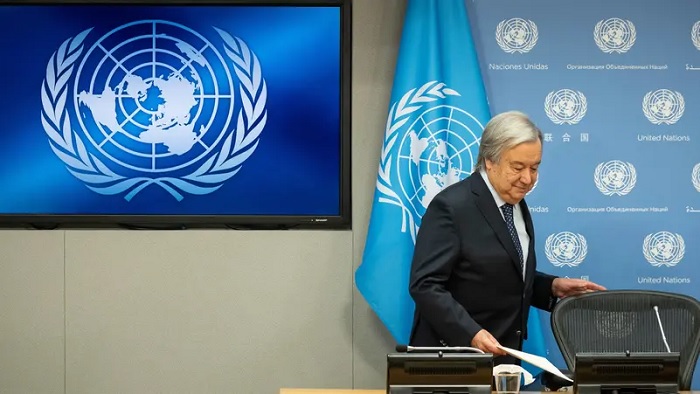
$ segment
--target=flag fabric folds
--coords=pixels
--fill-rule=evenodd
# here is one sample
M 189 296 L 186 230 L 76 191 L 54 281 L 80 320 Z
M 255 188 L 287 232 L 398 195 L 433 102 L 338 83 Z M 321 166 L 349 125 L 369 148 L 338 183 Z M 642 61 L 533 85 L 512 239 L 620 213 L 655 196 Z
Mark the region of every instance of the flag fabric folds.
M 380 160 L 373 204 L 362 262 L 355 274 L 356 287 L 398 343 L 408 343 L 414 308 L 414 304 L 408 293 L 408 278 L 416 234 L 427 205 L 435 194 L 446 186 L 469 175 L 475 162 L 483 126 L 490 116 L 476 52 L 472 38 L 465 3 L 461 0 L 409 0 L 406 11 Z
M 490 117 L 487 99 L 464 0 L 409 0 L 406 11 L 378 171 L 374 198 L 362 261 L 355 274 L 355 282 L 359 291 L 398 343 L 407 345 L 413 318 L 414 304 L 408 292 L 408 280 L 415 239 L 424 212 L 432 198 L 445 187 L 468 176 L 476 163 L 479 143 L 484 126 Z M 538 334 L 529 329 L 531 336 Z
M 535 308 L 530 308 L 530 311 L 528 319 L 528 338 L 524 341 L 522 350 L 527 353 L 533 354 L 547 358 L 547 351 L 546 344 L 540 318 L 540 311 Z M 535 376 L 543 372 L 544 371 L 540 368 L 528 363 L 522 363 L 522 367 Z

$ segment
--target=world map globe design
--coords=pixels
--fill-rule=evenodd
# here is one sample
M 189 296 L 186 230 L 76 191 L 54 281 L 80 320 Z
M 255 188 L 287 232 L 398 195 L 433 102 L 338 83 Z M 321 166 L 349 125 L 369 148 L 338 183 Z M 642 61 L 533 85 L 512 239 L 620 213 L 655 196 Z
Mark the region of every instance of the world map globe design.
M 587 253 L 587 245 L 585 240 L 581 235 L 566 231 L 550 235 L 546 240 L 545 245 L 545 253 L 550 262 L 558 266 L 564 265 L 571 266 L 576 266 L 582 262 Z
M 683 256 L 685 251 L 685 247 L 683 239 L 679 236 L 667 231 L 661 231 L 647 237 L 645 240 L 645 244 L 647 245 L 645 253 L 649 262 L 659 265 L 667 265 L 669 266 L 677 264 Z
M 188 166 L 211 154 L 228 130 L 234 109 L 234 86 L 228 66 L 215 46 L 194 30 L 169 21 L 143 20 L 121 26 L 103 35 L 87 52 L 76 73 L 74 100 L 78 121 L 89 143 L 109 160 L 131 170 L 150 173 L 174 171 Z
M 648 95 L 648 111 L 655 120 L 660 123 L 675 123 L 676 119 L 682 115 L 684 107 L 682 103 L 682 97 L 678 94 L 667 89 L 660 89 Z
M 430 108 L 414 120 L 400 142 L 396 165 L 400 188 L 408 205 L 411 209 L 414 218 L 421 218 L 430 202 L 440 190 L 464 178 L 470 174 L 477 158 L 479 142 L 483 127 L 479 121 L 470 114 L 461 109 L 451 106 L 441 105 Z
M 611 18 L 604 21 L 600 24 L 600 40 L 608 49 L 615 50 L 624 50 L 633 38 L 634 32 L 632 31 L 633 25 L 627 21 L 617 18 Z
M 530 23 L 524 19 L 520 18 L 513 18 L 506 21 L 503 31 L 503 41 L 510 47 L 514 49 L 521 49 L 529 45 L 532 40 L 535 39 L 534 34 L 535 34 Z
M 550 120 L 557 121 L 560 123 L 576 123 L 585 111 L 586 105 L 584 96 L 578 92 L 570 89 L 561 89 L 547 96 L 550 104 L 549 109 L 551 112 Z
M 599 175 L 600 181 L 604 187 L 608 192 L 621 193 L 634 184 L 636 179 L 633 167 L 626 163 L 618 160 L 615 160 L 604 163 L 600 168 Z

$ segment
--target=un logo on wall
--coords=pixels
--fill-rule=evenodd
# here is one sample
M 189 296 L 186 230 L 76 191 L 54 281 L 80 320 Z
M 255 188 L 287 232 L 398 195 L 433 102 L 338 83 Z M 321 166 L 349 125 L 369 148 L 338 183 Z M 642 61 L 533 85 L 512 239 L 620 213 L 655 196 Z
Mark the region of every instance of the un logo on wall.
M 538 30 L 536 24 L 532 21 L 519 18 L 513 18 L 501 21 L 497 26 L 495 35 L 497 44 L 507 53 L 526 53 L 533 49 L 537 42 L 538 38 Z
M 698 21 L 693 24 L 691 31 L 691 39 L 694 46 L 699 50 L 700 50 L 700 21 Z
M 625 53 L 634 45 L 636 38 L 636 30 L 634 25 L 631 21 L 618 18 L 612 18 L 600 21 L 595 25 L 594 32 L 594 41 L 601 51 L 608 53 Z
M 587 243 L 584 235 L 568 232 L 561 232 L 549 235 L 545 242 L 545 254 L 547 258 L 554 266 L 559 267 L 566 266 L 575 267 L 584 261 L 587 254 Z
M 657 125 L 661 124 L 665 124 L 669 125 L 674 124 L 683 116 L 685 108 L 685 104 L 683 96 L 679 92 L 666 89 L 661 89 L 649 92 L 644 96 L 642 106 L 643 112 L 646 118 L 652 123 Z
M 529 191 L 525 194 L 528 195 L 533 192 L 538 185 L 538 183 L 540 178 L 538 177 L 534 184 L 530 190 L 531 191 Z
M 674 234 L 667 231 L 661 231 L 656 233 L 650 234 L 645 237 L 643 245 L 643 253 L 645 258 L 651 265 L 656 267 L 663 266 L 672 267 L 676 265 L 683 259 L 685 251 L 685 245 L 683 237 L 679 234 Z
M 93 191 L 107 196 L 125 193 L 124 198 L 130 200 L 149 185 L 158 185 L 178 200 L 184 199 L 182 193 L 201 195 L 215 191 L 240 170 L 245 160 L 254 153 L 266 121 L 266 86 L 258 59 L 244 41 L 216 28 L 217 46 L 199 33 L 183 25 L 161 20 L 142 20 L 120 26 L 97 38 L 90 39 L 91 28 L 66 40 L 50 58 L 42 88 L 42 121 L 52 149 L 72 174 Z
M 585 115 L 587 110 L 587 101 L 585 96 L 582 92 L 569 89 L 563 89 L 551 92 L 546 96 L 544 106 L 545 113 L 554 124 L 569 124 L 571 125 L 579 123 Z
M 459 96 L 459 93 L 449 88 L 443 83 L 433 81 L 408 91 L 390 109 L 381 156 L 376 188 L 380 202 L 390 204 L 401 208 L 403 217 L 401 231 L 410 233 L 414 242 L 423 215 L 430 202 L 439 191 L 452 184 L 465 178 L 471 173 L 478 153 L 478 144 L 484 127 L 474 116 L 460 108 L 439 103 L 448 96 Z
M 614 160 L 606 162 L 600 163 L 596 168 L 594 172 L 594 181 L 596 186 L 602 194 L 609 196 L 614 195 L 624 196 L 630 192 L 635 186 L 637 178 L 635 167 L 631 163 L 618 160 Z
M 698 163 L 693 168 L 691 177 L 693 185 L 698 192 L 700 192 L 700 163 Z

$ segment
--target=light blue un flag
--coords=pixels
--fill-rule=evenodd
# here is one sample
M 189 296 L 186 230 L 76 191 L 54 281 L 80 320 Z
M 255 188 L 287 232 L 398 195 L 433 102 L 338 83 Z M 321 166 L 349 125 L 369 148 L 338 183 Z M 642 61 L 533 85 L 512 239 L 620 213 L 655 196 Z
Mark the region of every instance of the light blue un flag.
M 407 345 L 413 318 L 414 304 L 408 292 L 409 273 L 416 236 L 423 215 L 430 201 L 443 188 L 468 176 L 476 162 L 479 143 L 484 126 L 490 117 L 488 105 L 464 0 L 409 0 L 406 13 L 378 172 L 375 194 L 362 263 L 356 271 L 355 278 L 357 288 L 398 343 Z

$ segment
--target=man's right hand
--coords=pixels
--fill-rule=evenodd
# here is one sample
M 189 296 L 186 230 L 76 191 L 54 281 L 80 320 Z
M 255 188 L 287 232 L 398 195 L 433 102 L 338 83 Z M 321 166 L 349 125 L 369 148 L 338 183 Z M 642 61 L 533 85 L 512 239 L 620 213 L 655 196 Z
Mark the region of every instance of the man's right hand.
M 471 345 L 482 350 L 487 353 L 491 353 L 495 355 L 505 355 L 506 353 L 498 347 L 499 343 L 489 332 L 483 329 L 476 334 L 472 340 Z

